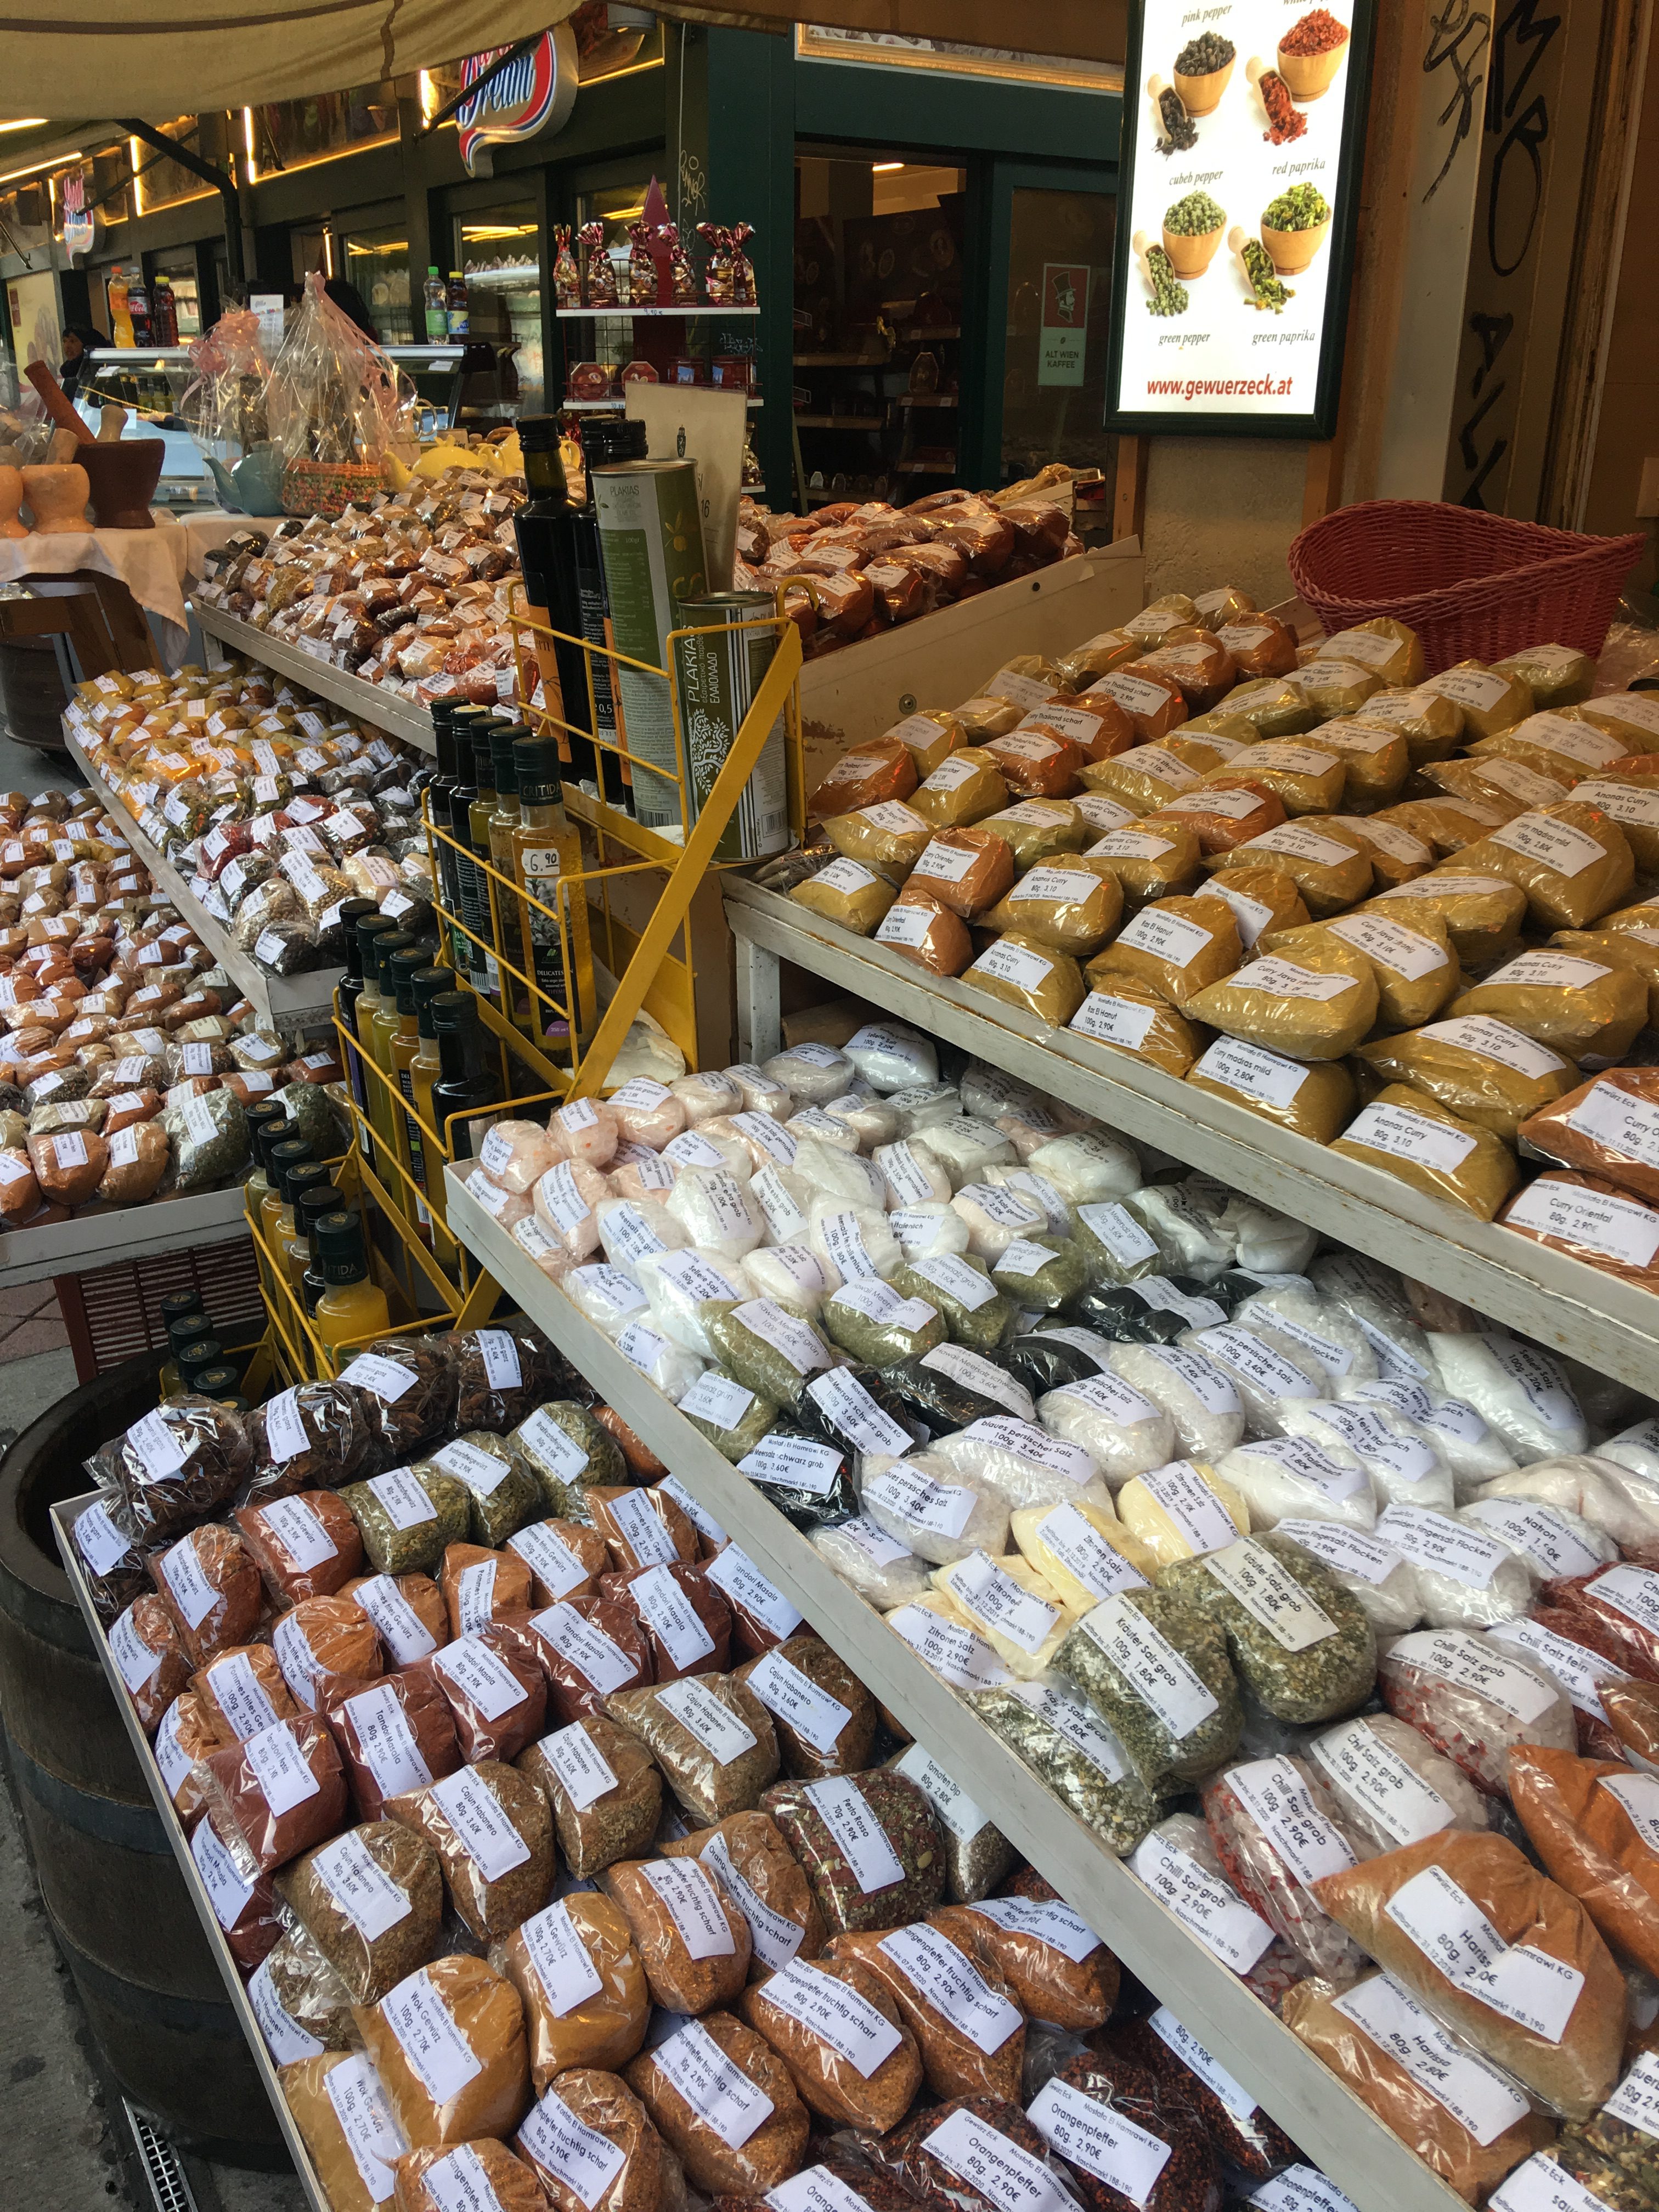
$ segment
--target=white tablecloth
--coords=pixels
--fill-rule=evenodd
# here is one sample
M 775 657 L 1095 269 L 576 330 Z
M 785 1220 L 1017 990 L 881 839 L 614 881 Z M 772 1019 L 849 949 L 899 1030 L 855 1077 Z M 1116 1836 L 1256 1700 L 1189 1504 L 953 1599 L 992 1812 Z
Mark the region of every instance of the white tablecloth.
M 0 582 L 46 579 L 87 568 L 121 579 L 139 606 L 162 625 L 161 649 L 168 666 L 176 666 L 184 658 L 189 621 L 185 603 L 186 586 L 199 576 L 204 556 L 246 524 L 246 517 L 216 509 L 194 510 L 181 517 L 167 509 L 154 508 L 155 527 L 151 531 L 89 530 L 61 533 L 33 533 L 21 539 L 0 540 Z

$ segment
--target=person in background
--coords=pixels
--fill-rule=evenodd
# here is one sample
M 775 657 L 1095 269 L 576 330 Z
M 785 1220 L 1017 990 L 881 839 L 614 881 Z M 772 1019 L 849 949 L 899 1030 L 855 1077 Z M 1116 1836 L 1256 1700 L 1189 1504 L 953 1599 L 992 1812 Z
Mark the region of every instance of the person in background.
M 357 288 L 343 278 L 331 276 L 325 283 L 325 293 L 331 301 L 377 344 L 380 343 L 379 331 Z
M 83 374 L 90 380 L 92 371 L 89 355 L 107 342 L 90 326 L 70 325 L 64 328 L 61 340 L 62 356 L 58 376 L 66 395 L 74 400 Z

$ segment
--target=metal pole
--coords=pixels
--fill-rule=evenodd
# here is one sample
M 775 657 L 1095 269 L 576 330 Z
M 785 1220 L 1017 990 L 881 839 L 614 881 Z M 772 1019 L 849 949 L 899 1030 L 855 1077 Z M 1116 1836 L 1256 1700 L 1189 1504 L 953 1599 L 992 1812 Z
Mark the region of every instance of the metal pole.
M 228 276 L 233 290 L 244 296 L 246 289 L 241 211 L 236 180 L 232 173 L 212 164 L 187 147 L 147 123 L 133 118 L 118 118 L 120 128 L 214 185 L 220 193 L 224 204 Z

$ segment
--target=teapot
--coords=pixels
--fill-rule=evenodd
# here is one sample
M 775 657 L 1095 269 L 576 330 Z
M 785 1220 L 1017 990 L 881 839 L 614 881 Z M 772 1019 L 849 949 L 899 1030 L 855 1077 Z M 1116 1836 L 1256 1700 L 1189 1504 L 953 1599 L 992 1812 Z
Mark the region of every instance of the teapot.
M 283 457 L 280 449 L 270 441 L 252 446 L 233 470 L 211 455 L 205 456 L 223 504 L 254 517 L 282 514 Z

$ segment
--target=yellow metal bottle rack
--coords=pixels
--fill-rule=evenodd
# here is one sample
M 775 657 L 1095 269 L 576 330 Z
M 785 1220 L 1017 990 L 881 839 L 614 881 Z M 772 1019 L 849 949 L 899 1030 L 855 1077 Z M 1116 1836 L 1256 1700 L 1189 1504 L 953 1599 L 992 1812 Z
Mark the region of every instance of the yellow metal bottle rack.
M 580 647 L 586 666 L 591 717 L 597 720 L 592 669 L 597 656 L 666 683 L 676 736 L 677 777 L 653 766 L 651 774 L 678 783 L 684 842 L 666 838 L 568 786 L 568 811 L 593 834 L 599 864 L 562 876 L 550 907 L 433 820 L 428 801 L 422 805 L 434 880 L 433 905 L 445 933 L 434 965 L 459 941 L 494 963 L 501 978 L 500 1006 L 457 971 L 454 988 L 472 990 L 480 1018 L 501 1048 L 502 1101 L 486 1109 L 492 1118 L 519 1118 L 605 1089 L 615 1056 L 641 1011 L 654 1018 L 696 1067 L 695 966 L 687 915 L 700 884 L 723 866 L 714 854 L 779 715 L 784 718 L 791 830 L 800 830 L 802 784 L 798 680 L 802 658 L 799 630 L 781 612 L 735 624 L 686 628 L 670 634 L 669 660 L 680 637 L 728 636 L 733 629 L 772 630 L 778 647 L 718 776 L 700 809 L 693 799 L 678 685 L 670 672 L 555 631 L 515 611 L 513 624 L 520 690 L 526 698 L 536 690 L 524 658 L 525 637 Z M 458 1158 L 458 1126 L 479 1118 L 473 1109 L 433 1124 L 341 1018 L 337 997 L 335 1023 L 343 1066 L 359 1079 L 344 1086 L 355 1142 L 334 1168 L 343 1193 L 372 1203 L 390 1236 L 366 1237 L 372 1270 L 395 1318 L 392 1332 L 472 1326 L 491 1312 L 499 1291 L 449 1231 L 443 1216 L 443 1166 Z M 337 1374 L 359 1346 L 325 1347 L 289 1281 L 286 1265 L 248 1215 L 271 1320 L 270 1359 L 291 1380 Z M 590 931 L 611 982 L 606 1003 L 586 1042 L 573 920 L 575 900 L 586 901 Z M 470 867 L 488 893 L 489 941 L 445 902 L 440 848 L 446 847 Z M 568 1004 L 538 983 L 515 921 L 532 911 L 557 931 Z M 542 705 L 526 711 L 539 734 L 589 737 Z M 649 889 L 648 878 L 661 880 L 654 900 L 631 921 L 617 912 L 618 892 Z M 544 1048 L 551 1024 L 564 1024 L 570 1050 L 563 1060 Z M 596 738 L 595 748 L 633 765 L 626 744 Z M 607 842 L 640 857 L 609 861 Z M 684 958 L 672 950 L 684 931 Z

